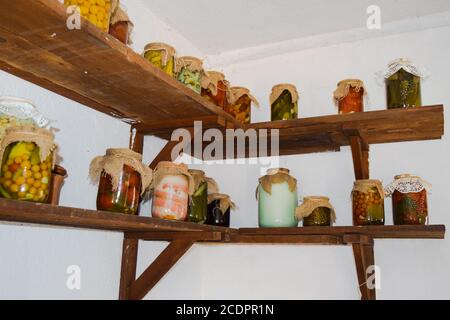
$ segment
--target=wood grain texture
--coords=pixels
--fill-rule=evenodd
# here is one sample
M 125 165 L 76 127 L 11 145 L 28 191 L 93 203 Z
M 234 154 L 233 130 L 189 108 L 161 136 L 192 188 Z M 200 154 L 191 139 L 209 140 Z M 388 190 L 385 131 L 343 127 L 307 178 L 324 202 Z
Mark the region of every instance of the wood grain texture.
M 130 299 L 130 289 L 136 278 L 137 263 L 138 253 L 138 239 L 128 239 L 125 234 L 124 236 L 122 254 L 121 272 L 120 283 L 119 296 L 119 300 L 126 300 Z

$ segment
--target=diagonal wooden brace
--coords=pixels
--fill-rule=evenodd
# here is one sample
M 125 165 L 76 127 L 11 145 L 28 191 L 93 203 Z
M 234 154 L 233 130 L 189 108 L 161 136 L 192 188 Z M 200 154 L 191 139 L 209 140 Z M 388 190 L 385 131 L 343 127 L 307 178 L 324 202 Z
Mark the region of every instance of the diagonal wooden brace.
M 360 291 L 362 300 L 376 300 L 376 289 L 371 287 L 372 281 L 368 278 L 374 276 L 374 273 L 368 275 L 370 267 L 375 266 L 374 251 L 374 243 L 373 238 L 365 236 L 360 236 L 358 240 L 349 241 L 352 245 L 359 286 Z
M 347 137 L 348 137 L 351 148 L 353 158 L 353 162 L 356 180 L 364 180 L 370 178 L 369 165 L 369 145 L 361 134 L 360 130 L 351 128 L 344 128 L 343 130 Z

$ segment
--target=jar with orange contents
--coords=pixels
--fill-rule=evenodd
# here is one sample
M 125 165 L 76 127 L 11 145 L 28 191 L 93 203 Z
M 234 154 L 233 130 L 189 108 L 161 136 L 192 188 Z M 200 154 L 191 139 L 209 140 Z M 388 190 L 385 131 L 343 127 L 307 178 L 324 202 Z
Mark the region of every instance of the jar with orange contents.
M 203 75 L 202 82 L 202 90 L 201 95 L 205 97 L 216 105 L 224 109 L 225 109 L 228 103 L 227 97 L 228 97 L 229 86 L 229 82 L 225 80 L 225 75 L 222 73 L 214 71 L 208 71 Z
M 385 196 L 383 187 L 381 181 L 377 180 L 358 180 L 355 181 L 352 193 L 353 211 L 353 222 L 355 226 L 374 225 L 384 225 L 385 221 L 384 200 Z
M 343 114 L 360 112 L 364 112 L 364 97 L 366 92 L 363 81 L 356 79 L 348 79 L 342 81 L 338 83 L 338 87 L 334 93 L 334 97 L 335 101 L 339 108 L 339 114 Z
M 251 121 L 251 109 L 252 101 L 259 108 L 259 104 L 255 97 L 252 96 L 247 88 L 239 87 L 231 87 L 228 93 L 229 94 L 228 101 L 225 111 L 231 115 L 239 121 L 244 124 L 249 124 Z
M 45 203 L 47 202 L 51 185 L 54 154 L 56 147 L 53 133 L 49 130 L 27 126 L 20 126 L 7 129 L 5 135 L 0 144 L 0 156 L 2 159 L 2 166 L 0 178 L 0 191 L 1 197 L 11 199 Z

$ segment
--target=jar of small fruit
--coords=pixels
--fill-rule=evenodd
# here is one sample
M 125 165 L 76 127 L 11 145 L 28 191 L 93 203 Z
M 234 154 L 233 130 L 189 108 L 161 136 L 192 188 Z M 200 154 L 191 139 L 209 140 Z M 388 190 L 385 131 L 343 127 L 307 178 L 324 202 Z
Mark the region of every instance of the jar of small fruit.
M 0 193 L 3 198 L 45 203 L 47 202 L 52 178 L 52 171 L 54 164 L 54 153 L 56 149 L 53 133 L 46 129 L 37 128 L 29 126 L 19 126 L 6 129 L 5 135 L 0 144 L 0 156 L 2 159 L 2 168 L 0 178 Z
M 195 223 L 204 224 L 207 218 L 208 194 L 208 181 L 207 183 L 205 172 L 200 170 L 188 170 L 193 179 L 194 183 L 194 192 L 191 197 L 190 201 L 189 210 L 189 221 Z
M 338 87 L 334 93 L 334 99 L 339 108 L 339 114 L 343 114 L 360 112 L 364 112 L 364 96 L 366 92 L 363 81 L 356 79 L 348 79 L 342 81 L 338 83 Z
M 214 71 L 206 71 L 202 79 L 202 91 L 201 95 L 205 97 L 218 106 L 224 109 L 226 108 L 228 102 L 227 99 L 229 88 L 229 82 L 225 80 L 225 75 L 222 73 Z
M 199 94 L 201 94 L 202 87 L 203 69 L 203 62 L 199 59 L 194 57 L 187 56 L 176 59 L 176 73 L 178 81 L 185 85 L 187 87 Z
M 272 92 L 270 97 L 271 111 L 271 121 L 298 119 L 298 102 L 299 96 L 297 90 L 295 86 L 290 84 L 280 84 L 272 87 Z
M 109 34 L 111 35 L 126 45 L 130 44 L 132 43 L 130 35 L 131 35 L 133 30 L 134 26 L 124 9 L 119 6 L 116 11 L 112 13 L 109 30 Z
M 290 176 L 290 172 L 288 169 L 281 168 L 277 169 L 269 169 L 266 175 L 260 178 L 257 190 L 257 197 L 259 204 L 259 227 L 294 227 L 298 226 L 298 221 L 296 217 L 296 209 L 298 205 L 297 181 L 294 177 Z
M 162 43 L 150 43 L 145 46 L 144 53 L 144 57 L 154 65 L 163 71 L 170 76 L 174 77 L 175 60 L 176 50 L 172 46 Z
M 420 177 L 408 174 L 403 174 L 395 177 L 394 181 L 385 188 L 386 194 L 392 198 L 393 216 L 395 225 L 424 225 L 428 223 L 428 211 L 427 194 L 431 189 L 431 185 Z
M 335 223 L 336 219 L 335 211 L 329 200 L 329 198 L 325 197 L 320 197 L 315 196 L 311 197 L 305 197 L 302 205 L 297 208 L 296 213 L 298 220 L 303 220 L 303 227 L 316 226 L 332 226 L 333 223 Z
M 355 181 L 352 193 L 353 211 L 353 222 L 355 226 L 374 225 L 384 225 L 385 221 L 384 201 L 385 195 L 381 181 L 377 180 L 359 180 Z
M 64 0 L 64 4 L 68 7 L 73 6 L 81 15 L 84 18 L 103 31 L 108 32 L 110 23 L 110 18 L 112 13 L 115 9 L 118 4 L 118 0 Z
M 247 88 L 239 87 L 231 87 L 229 91 L 228 104 L 225 109 L 225 111 L 234 117 L 239 121 L 244 124 L 249 124 L 251 121 L 251 109 L 252 101 L 259 108 L 259 104 L 255 97 L 252 96 Z
M 188 170 L 187 166 L 183 164 L 177 164 L 170 162 L 160 162 L 157 166 L 154 173 L 154 178 L 152 184 L 153 195 L 152 208 L 152 216 L 156 218 L 171 220 L 184 221 L 188 221 L 188 214 L 189 196 L 194 193 L 194 184 L 193 179 Z
M 208 214 L 206 222 L 207 225 L 219 226 L 224 227 L 230 227 L 230 212 L 236 208 L 235 204 L 231 200 L 230 196 L 224 194 L 214 193 L 208 195 Z
M 90 178 L 94 183 L 98 181 L 99 186 L 97 196 L 97 209 L 103 211 L 107 211 L 128 214 L 138 214 L 141 196 L 147 189 L 150 185 L 152 180 L 152 170 L 147 166 L 142 163 L 142 155 L 129 149 L 108 149 L 105 155 L 93 159 L 90 165 Z

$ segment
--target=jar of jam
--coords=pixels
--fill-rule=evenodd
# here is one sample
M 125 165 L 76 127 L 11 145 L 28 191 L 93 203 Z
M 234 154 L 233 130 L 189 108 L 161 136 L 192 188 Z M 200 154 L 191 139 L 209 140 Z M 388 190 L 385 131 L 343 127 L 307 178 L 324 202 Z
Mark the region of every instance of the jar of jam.
M 297 90 L 295 86 L 290 84 L 280 84 L 272 87 L 272 92 L 270 97 L 271 109 L 271 121 L 298 119 L 298 102 L 299 96 Z
M 126 12 L 119 6 L 116 11 L 112 13 L 109 30 L 109 34 L 111 35 L 126 45 L 131 44 L 131 40 L 130 36 L 132 32 L 134 25 L 129 18 Z
M 89 21 L 103 31 L 108 32 L 109 27 L 110 23 L 110 19 L 111 15 L 118 3 L 118 1 L 114 0 L 99 0 L 95 1 L 89 0 L 64 0 L 64 4 L 68 7 L 73 6 L 77 9 L 81 16 Z
M 384 225 L 385 221 L 384 200 L 385 196 L 381 181 L 377 180 L 359 180 L 355 181 L 352 193 L 353 211 L 353 222 L 355 226 L 376 225 Z
M 54 166 L 54 152 L 56 148 L 54 141 L 54 136 L 52 132 L 45 129 L 27 126 L 8 127 L 0 144 L 0 156 L 2 160 L 0 179 L 0 196 L 4 198 L 44 203 L 48 201 L 50 189 L 52 182 L 52 170 Z
M 334 209 L 327 197 L 305 197 L 302 205 L 296 209 L 296 215 L 299 220 L 303 220 L 303 227 L 316 226 L 331 226 L 336 221 L 336 217 Z
M 179 81 L 187 87 L 199 94 L 201 94 L 202 86 L 202 80 L 204 71 L 203 70 L 203 63 L 200 59 L 193 57 L 186 56 L 180 58 L 176 60 L 176 72 L 178 81 Z
M 428 215 L 427 192 L 431 190 L 431 185 L 420 177 L 408 174 L 403 174 L 395 177 L 395 179 L 391 184 L 386 187 L 387 196 L 391 196 L 392 198 L 393 216 L 395 225 L 424 225 L 428 223 Z
M 229 103 L 225 109 L 226 112 L 230 114 L 243 124 L 250 124 L 251 120 L 251 106 L 252 102 L 259 107 L 259 104 L 255 97 L 252 96 L 247 88 L 239 87 L 231 87 L 229 91 L 229 95 L 228 99 Z
M 157 166 L 154 173 L 154 179 L 152 185 L 153 192 L 152 211 L 152 216 L 156 218 L 171 220 L 184 221 L 188 221 L 188 214 L 189 196 L 193 194 L 193 190 L 194 184 L 192 176 L 189 173 L 186 165 L 182 164 L 177 164 L 170 162 L 160 162 Z
M 364 112 L 364 100 L 365 90 L 363 81 L 356 79 L 348 79 L 342 81 L 338 83 L 338 87 L 334 93 L 334 97 L 335 101 L 338 105 L 339 109 L 339 114 L 343 114 L 359 112 Z
M 99 179 L 99 184 L 97 196 L 97 209 L 103 211 L 107 211 L 134 215 L 138 214 L 141 197 L 148 188 L 152 180 L 152 170 L 147 166 L 142 163 L 142 155 L 129 149 L 108 149 L 105 156 L 97 157 L 92 160 L 90 167 L 90 177 L 95 183 Z
M 208 195 L 208 213 L 206 223 L 208 225 L 226 227 L 230 227 L 230 211 L 235 209 L 235 204 L 233 203 L 228 195 L 216 193 Z
M 176 50 L 169 45 L 162 43 L 150 43 L 145 46 L 144 53 L 144 57 L 154 65 L 163 71 L 170 76 L 174 77 L 174 72 L 175 58 Z
M 189 174 L 192 176 L 194 183 L 194 192 L 191 197 L 189 208 L 189 221 L 195 223 L 204 224 L 207 218 L 208 194 L 208 183 L 206 179 L 205 172 L 200 170 L 189 170 Z
M 206 71 L 202 79 L 202 91 L 201 95 L 205 97 L 216 105 L 224 109 L 226 108 L 228 102 L 227 99 L 229 88 L 229 82 L 225 80 L 225 75 L 222 73 L 214 71 Z
M 296 217 L 296 209 L 298 205 L 297 180 L 289 174 L 291 172 L 287 169 L 282 168 L 278 169 L 269 169 L 266 175 L 260 178 L 257 190 L 257 197 L 259 204 L 259 226 L 268 228 L 273 227 L 294 227 L 298 226 L 298 221 Z

